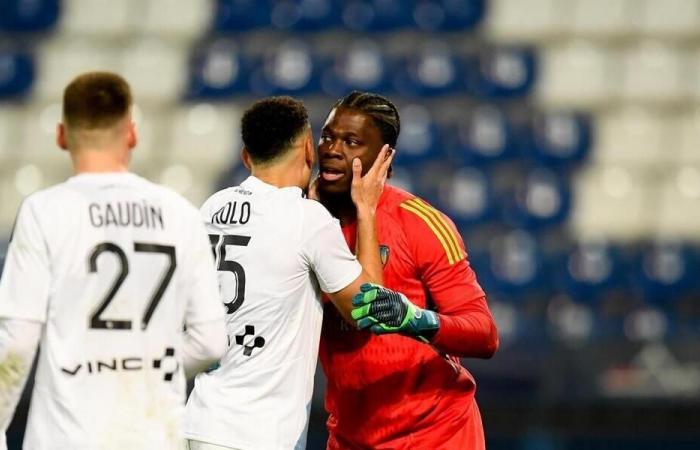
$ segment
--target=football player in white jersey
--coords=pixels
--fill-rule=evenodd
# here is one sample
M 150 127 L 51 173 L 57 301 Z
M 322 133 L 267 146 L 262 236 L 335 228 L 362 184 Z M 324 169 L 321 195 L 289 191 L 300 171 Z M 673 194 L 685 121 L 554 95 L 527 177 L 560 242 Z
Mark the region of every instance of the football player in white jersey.
M 358 245 L 356 258 L 346 244 L 339 224 L 320 203 L 304 197 L 315 162 L 315 151 L 306 109 L 302 103 L 288 97 L 273 97 L 259 101 L 244 113 L 241 124 L 244 147 L 242 158 L 253 174 L 240 185 L 219 191 L 207 200 L 201 209 L 217 261 L 222 299 L 227 308 L 228 350 L 216 370 L 198 375 L 186 408 L 185 433 L 191 450 L 220 449 L 262 450 L 303 449 L 305 445 L 322 319 L 321 292 L 325 293 L 354 327 L 350 314 L 353 296 L 364 282 L 382 283 L 382 267 L 376 235 L 374 214 L 392 158 L 389 146 L 385 147 L 371 169 L 363 176 L 359 159 L 354 162 L 352 192 L 358 211 Z
M 90 450 L 103 449 L 181 449 L 182 443 L 181 425 L 185 396 L 184 370 L 194 372 L 212 365 L 226 350 L 225 312 L 219 300 L 217 279 L 207 235 L 196 209 L 179 195 L 126 171 L 137 137 L 131 117 L 131 93 L 127 82 L 115 74 L 96 72 L 78 76 L 64 90 L 62 123 L 57 126 L 57 144 L 71 154 L 75 175 L 62 183 L 28 196 L 20 207 L 0 284 L 0 421 L 3 440 L 39 341 L 41 345 L 23 449 L 52 449 Z

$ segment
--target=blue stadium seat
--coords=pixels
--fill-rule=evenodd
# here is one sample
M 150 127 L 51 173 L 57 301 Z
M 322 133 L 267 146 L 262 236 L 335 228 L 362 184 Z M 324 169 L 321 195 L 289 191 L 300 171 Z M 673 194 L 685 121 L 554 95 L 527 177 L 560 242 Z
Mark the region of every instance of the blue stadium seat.
M 448 31 L 467 30 L 473 28 L 480 22 L 483 17 L 485 7 L 484 0 L 419 0 L 414 3 L 413 15 L 416 25 L 421 29 L 429 31 Z
M 513 190 L 504 202 L 504 221 L 510 225 L 534 231 L 539 231 L 546 227 L 560 224 L 564 222 L 568 215 L 571 207 L 571 194 L 568 184 L 556 173 L 544 168 L 536 168 L 529 171 L 524 179 L 518 182 Z
M 440 134 L 439 129 L 431 113 L 425 106 L 418 104 L 413 104 L 400 107 L 401 115 L 401 131 L 396 148 L 397 151 L 395 159 L 397 163 L 406 165 L 415 163 L 424 162 L 428 160 L 435 159 L 439 157 L 437 150 L 440 145 Z
M 476 168 L 470 167 L 463 167 L 451 174 L 440 176 L 441 182 L 438 196 L 440 209 L 453 219 L 457 227 L 464 228 L 483 223 L 493 218 L 494 193 L 491 181 L 487 173 Z
M 447 147 L 449 156 L 454 162 L 459 163 L 482 166 L 500 162 L 513 158 L 517 153 L 516 142 L 514 136 L 515 131 L 506 114 L 501 110 L 491 105 L 482 105 L 475 108 L 464 116 L 448 134 L 451 140 Z
M 320 87 L 319 65 L 306 42 L 291 39 L 282 42 L 279 46 L 268 52 L 252 71 L 250 79 L 250 90 L 257 95 L 304 95 L 318 92 Z
M 537 114 L 532 117 L 529 125 L 526 152 L 529 157 L 541 164 L 554 167 L 567 167 L 579 164 L 590 154 L 593 136 L 591 118 L 583 113 L 567 111 L 556 111 Z
M 191 99 L 208 99 L 225 98 L 240 93 L 248 91 L 249 73 L 251 69 L 251 61 L 239 51 L 235 43 L 221 40 L 195 52 L 190 65 L 190 76 L 187 97 Z
M 271 12 L 271 22 L 273 26 L 281 29 L 305 32 L 306 31 L 321 31 L 336 26 L 340 23 L 340 6 L 336 0 L 282 0 L 274 2 Z
M 52 28 L 55 24 L 59 16 L 60 8 L 60 0 L 0 0 L 0 31 L 13 32 L 33 32 L 46 31 Z
M 234 32 L 252 30 L 270 25 L 271 7 L 269 0 L 216 0 L 216 7 L 213 27 L 215 31 L 224 32 Z
M 412 12 L 404 0 L 350 0 L 343 3 L 341 15 L 344 26 L 351 30 L 363 32 L 366 31 L 387 31 L 399 29 L 412 25 Z
M 324 69 L 321 82 L 324 92 L 335 97 L 341 96 L 353 90 L 360 90 L 386 93 L 389 89 L 389 74 L 393 73 L 392 62 L 384 55 L 380 46 L 374 41 L 364 39 L 353 42 L 346 51 L 339 52 L 332 60 L 322 65 Z
M 697 275 L 700 269 L 700 264 L 697 257 L 690 248 L 679 243 L 661 241 L 653 243 L 642 250 L 637 259 L 634 268 L 634 276 L 635 286 L 639 288 L 645 300 L 651 304 L 663 307 L 670 307 L 674 301 L 678 300 L 691 293 L 699 285 Z
M 580 241 L 559 257 L 555 264 L 557 284 L 561 290 L 573 300 L 580 303 L 596 303 L 613 289 L 620 288 L 626 283 L 626 268 L 623 260 L 618 250 L 609 243 L 604 241 Z
M 34 63 L 30 55 L 23 53 L 0 51 L 0 99 L 16 97 L 27 93 L 30 89 L 35 76 Z
M 394 80 L 394 89 L 403 95 L 410 96 L 425 97 L 455 93 L 461 90 L 461 69 L 455 56 L 449 46 L 445 43 L 437 41 L 431 41 L 424 45 L 417 53 L 406 58 L 399 62 Z
M 536 77 L 536 61 L 534 51 L 528 48 L 510 47 L 502 47 L 484 51 L 475 56 L 468 58 L 465 63 L 466 73 L 465 77 L 467 89 L 478 98 L 487 99 L 504 99 L 521 97 L 528 94 L 535 85 Z
M 514 230 L 505 235 L 494 238 L 491 242 L 486 261 L 479 261 L 478 255 L 474 256 L 479 268 L 479 280 L 488 292 L 494 292 L 505 301 L 517 301 L 543 289 L 549 285 L 546 275 L 545 261 L 535 236 L 523 230 Z

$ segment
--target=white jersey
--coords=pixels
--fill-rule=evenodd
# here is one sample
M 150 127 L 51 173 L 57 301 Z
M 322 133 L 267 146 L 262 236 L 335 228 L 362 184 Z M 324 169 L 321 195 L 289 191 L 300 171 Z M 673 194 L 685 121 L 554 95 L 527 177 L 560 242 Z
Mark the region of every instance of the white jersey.
M 0 288 L 0 317 L 43 322 L 39 359 L 23 449 L 46 449 L 181 449 L 181 424 L 186 390 L 182 368 L 183 324 L 223 320 L 224 312 L 219 300 L 216 277 L 207 236 L 197 210 L 176 193 L 129 173 L 80 174 L 61 184 L 29 196 L 21 206 L 11 241 Z
M 301 189 L 295 187 L 277 188 L 251 176 L 239 186 L 220 191 L 207 200 L 201 210 L 216 253 L 222 299 L 228 309 L 227 322 L 229 348 L 215 371 L 198 375 L 186 407 L 185 434 L 187 438 L 227 447 L 248 450 L 300 449 L 305 447 L 308 421 L 322 320 L 321 291 L 334 293 L 348 286 L 360 275 L 362 268 L 347 246 L 338 223 L 320 203 L 303 198 Z

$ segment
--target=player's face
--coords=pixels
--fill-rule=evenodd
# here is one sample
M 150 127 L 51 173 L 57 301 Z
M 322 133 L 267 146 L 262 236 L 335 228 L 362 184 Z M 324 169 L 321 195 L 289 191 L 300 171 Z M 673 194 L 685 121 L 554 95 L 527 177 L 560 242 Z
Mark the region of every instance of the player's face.
M 341 193 L 350 191 L 352 178 L 352 162 L 354 158 L 360 158 L 363 170 L 363 175 L 368 171 L 377 157 L 384 143 L 379 130 L 374 123 L 371 117 L 355 110 L 340 108 L 336 108 L 331 111 L 323 127 L 318 148 L 319 170 L 320 168 L 319 189 L 328 193 Z

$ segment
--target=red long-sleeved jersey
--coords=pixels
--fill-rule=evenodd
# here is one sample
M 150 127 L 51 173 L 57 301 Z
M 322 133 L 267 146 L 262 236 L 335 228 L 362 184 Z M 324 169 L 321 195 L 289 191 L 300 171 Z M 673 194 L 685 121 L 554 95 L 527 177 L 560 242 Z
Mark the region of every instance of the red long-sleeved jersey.
M 387 185 L 382 195 L 377 210 L 378 235 L 384 267 L 384 283 L 387 287 L 402 292 L 417 306 L 438 311 L 441 326 L 430 345 L 396 334 L 379 336 L 350 327 L 330 304 L 326 303 L 320 351 L 320 359 L 328 380 L 326 407 L 328 411 L 329 449 L 476 449 L 484 449 L 483 429 L 478 408 L 474 400 L 475 382 L 470 373 L 461 366 L 458 357 L 489 357 L 497 350 L 498 340 L 496 328 L 485 300 L 485 295 L 469 265 L 464 245 L 452 222 L 424 201 L 402 190 Z M 356 224 L 342 228 L 349 246 L 355 248 Z

